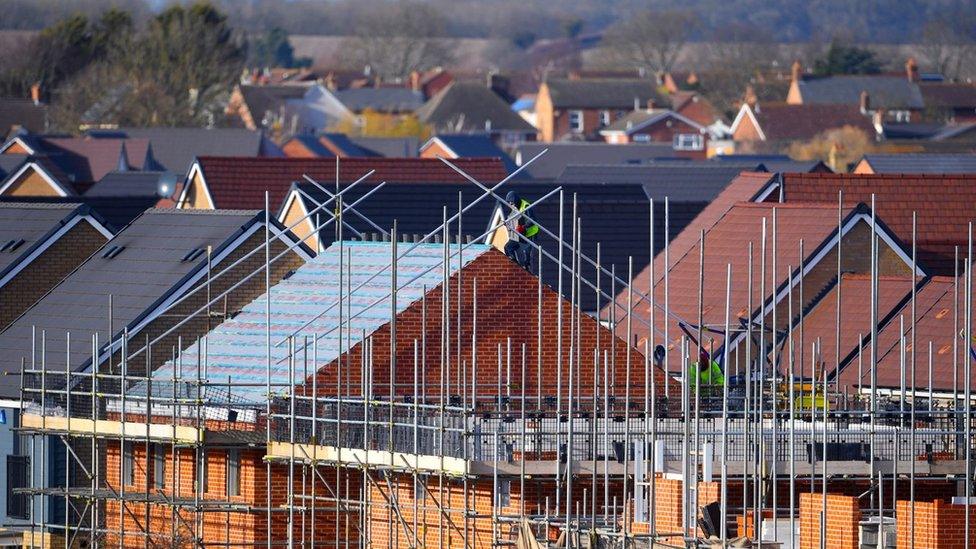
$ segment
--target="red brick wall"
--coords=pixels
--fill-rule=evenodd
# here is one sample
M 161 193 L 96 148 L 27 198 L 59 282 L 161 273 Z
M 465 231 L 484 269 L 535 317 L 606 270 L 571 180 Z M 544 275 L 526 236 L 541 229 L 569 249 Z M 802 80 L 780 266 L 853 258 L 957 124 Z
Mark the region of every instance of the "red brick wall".
M 852 496 L 828 493 L 827 497 L 826 527 L 825 531 L 826 545 L 832 549 L 858 549 L 858 531 L 861 514 L 858 499 Z M 823 504 L 823 494 L 800 493 L 800 549 L 817 549 L 821 546 L 820 539 L 821 522 L 820 515 Z
M 915 502 L 914 517 L 914 546 L 912 542 L 912 510 L 910 501 L 899 501 L 896 507 L 897 545 L 898 549 L 965 549 L 965 506 L 951 504 L 941 500 L 930 502 Z M 971 540 L 976 540 L 976 505 L 970 505 L 970 532 Z M 970 541 L 972 546 L 976 541 Z
M 569 331 L 573 310 L 554 291 L 543 285 L 541 387 L 539 383 L 537 332 L 538 279 L 524 271 L 500 252 L 490 249 L 450 278 L 450 365 L 448 394 L 461 395 L 456 382 L 459 370 L 457 348 L 461 348 L 460 362 L 467 365 L 468 393 L 473 359 L 472 348 L 474 297 L 474 284 L 477 280 L 477 379 L 479 395 L 497 395 L 498 384 L 515 394 L 554 396 L 557 390 L 557 333 L 558 303 L 563 301 L 562 394 L 569 395 L 570 338 Z M 398 395 L 414 395 L 414 340 L 420 340 L 424 329 L 421 301 L 417 301 L 397 316 L 397 327 L 395 391 Z M 426 333 L 427 395 L 436 397 L 440 391 L 441 315 L 443 288 L 438 287 L 426 295 Z M 587 315 L 580 315 L 581 331 L 580 341 L 581 367 L 575 368 L 581 396 L 593 395 L 593 358 L 598 338 L 601 356 L 605 350 L 610 356 L 613 334 Z M 618 399 L 625 395 L 627 358 L 629 353 L 631 364 L 631 397 L 642 405 L 644 392 L 644 357 L 636 348 L 628 349 L 625 341 L 616 338 L 611 360 L 615 363 L 613 382 Z M 320 394 L 335 394 L 337 361 L 343 360 L 343 384 L 348 383 L 353 394 L 358 393 L 362 377 L 361 365 L 364 345 L 358 344 L 344 357 L 320 369 L 317 383 Z M 390 328 L 389 323 L 373 333 L 373 394 L 388 395 L 390 385 Z M 460 279 L 462 289 L 460 342 L 457 338 L 457 284 Z M 526 345 L 526 383 L 523 389 L 521 382 L 521 346 Z M 511 341 L 511 384 L 506 375 L 505 352 L 510 337 Z M 659 394 L 663 393 L 664 379 L 662 370 L 655 370 L 655 376 Z M 498 380 L 498 346 L 502 345 L 503 363 L 500 380 Z M 671 383 L 672 391 L 677 395 L 677 383 Z M 310 380 L 304 387 L 311 391 Z

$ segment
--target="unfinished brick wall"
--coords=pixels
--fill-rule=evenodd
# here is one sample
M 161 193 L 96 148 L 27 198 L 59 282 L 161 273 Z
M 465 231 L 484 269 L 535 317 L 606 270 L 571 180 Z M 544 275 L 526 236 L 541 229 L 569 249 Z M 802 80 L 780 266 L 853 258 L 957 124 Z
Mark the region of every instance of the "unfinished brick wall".
M 826 504 L 825 546 L 834 549 L 858 549 L 859 529 L 861 514 L 858 498 L 852 496 L 828 493 Z M 819 549 L 821 545 L 821 513 L 823 506 L 823 495 L 819 493 L 801 493 L 799 497 L 800 529 L 800 549 Z
M 896 507 L 897 549 L 965 549 L 965 505 L 954 505 L 941 499 L 930 502 L 915 501 L 914 516 L 914 533 L 912 528 L 913 520 L 912 506 L 910 501 L 898 501 Z M 976 541 L 976 506 L 970 505 L 970 538 Z
M 559 306 L 562 302 L 563 335 L 562 356 L 562 395 L 569 395 L 570 331 L 573 314 L 569 304 L 547 285 L 542 288 L 542 325 L 541 372 L 539 368 L 538 327 L 539 281 L 495 249 L 490 250 L 473 261 L 449 280 L 450 354 L 447 394 L 460 395 L 457 379 L 462 364 L 467 365 L 468 394 L 475 348 L 477 353 L 477 394 L 496 395 L 498 385 L 514 394 L 555 396 L 559 382 L 557 349 Z M 396 365 L 393 377 L 395 392 L 400 395 L 414 395 L 414 340 L 420 340 L 426 331 L 427 396 L 436 397 L 440 392 L 442 286 L 428 291 L 425 299 L 413 303 L 396 317 Z M 592 395 L 594 387 L 593 350 L 605 351 L 613 364 L 611 385 L 619 400 L 625 393 L 628 355 L 631 367 L 630 392 L 635 402 L 643 403 L 645 384 L 643 355 L 587 315 L 580 315 L 580 365 L 573 370 L 579 390 L 574 386 L 574 396 Z M 361 386 L 363 344 L 357 344 L 347 354 L 319 370 L 317 384 L 320 394 L 335 394 L 338 360 L 343 362 L 342 384 L 356 394 Z M 388 323 L 372 334 L 374 394 L 388 395 L 391 381 L 391 328 Z M 664 373 L 652 368 L 659 394 L 663 394 Z M 473 347 L 474 323 L 475 280 L 477 284 L 477 339 Z M 459 282 L 461 286 L 461 328 L 459 339 L 457 330 Z M 521 369 L 523 343 L 526 347 L 524 388 Z M 500 345 L 503 353 L 503 366 L 499 376 L 497 356 Z M 511 346 L 511 369 L 506 366 L 509 341 Z M 675 383 L 671 385 L 675 396 L 679 392 Z M 425 307 L 426 311 L 426 329 L 423 320 Z M 308 391 L 312 384 L 309 380 L 305 386 Z

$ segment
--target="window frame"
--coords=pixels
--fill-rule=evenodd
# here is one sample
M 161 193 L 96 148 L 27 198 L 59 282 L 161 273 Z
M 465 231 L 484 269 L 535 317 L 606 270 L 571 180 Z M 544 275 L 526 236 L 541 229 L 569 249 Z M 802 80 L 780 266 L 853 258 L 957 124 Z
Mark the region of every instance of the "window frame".
M 698 133 L 679 133 L 674 135 L 673 140 L 673 149 L 681 151 L 699 151 L 704 149 L 704 136 Z M 687 138 L 690 142 L 684 142 Z
M 569 132 L 579 134 L 584 133 L 585 129 L 584 114 L 582 110 L 576 109 L 568 111 Z
M 226 455 L 226 484 L 225 488 L 227 497 L 240 496 L 241 480 L 240 453 L 240 449 L 228 449 Z

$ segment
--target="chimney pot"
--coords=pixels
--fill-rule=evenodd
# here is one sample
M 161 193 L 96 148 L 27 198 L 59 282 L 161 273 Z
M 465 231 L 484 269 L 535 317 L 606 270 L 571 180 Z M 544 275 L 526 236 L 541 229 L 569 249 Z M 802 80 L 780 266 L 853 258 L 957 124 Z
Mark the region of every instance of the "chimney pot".
M 794 81 L 799 81 L 802 77 L 802 65 L 798 59 L 793 62 L 791 69 L 791 79 Z
M 863 114 L 867 114 L 870 110 L 870 98 L 868 93 L 866 90 L 862 90 L 860 94 L 860 110 Z
M 917 61 L 914 57 L 909 57 L 906 62 L 906 76 L 910 82 L 919 82 L 919 73 Z
M 39 105 L 41 101 L 40 102 L 41 91 L 40 82 L 33 84 L 30 89 L 32 102 L 36 105 Z

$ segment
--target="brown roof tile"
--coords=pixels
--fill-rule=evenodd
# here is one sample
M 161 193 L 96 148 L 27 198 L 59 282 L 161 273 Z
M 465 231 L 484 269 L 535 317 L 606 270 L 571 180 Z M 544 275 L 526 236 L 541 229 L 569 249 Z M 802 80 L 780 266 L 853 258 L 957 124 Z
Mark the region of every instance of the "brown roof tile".
M 782 103 L 766 103 L 758 105 L 754 113 L 767 140 L 771 141 L 782 140 L 811 139 L 826 130 L 850 126 L 860 129 L 869 135 L 874 135 L 875 129 L 869 116 L 861 113 L 859 107 L 854 105 L 814 104 L 793 105 Z

